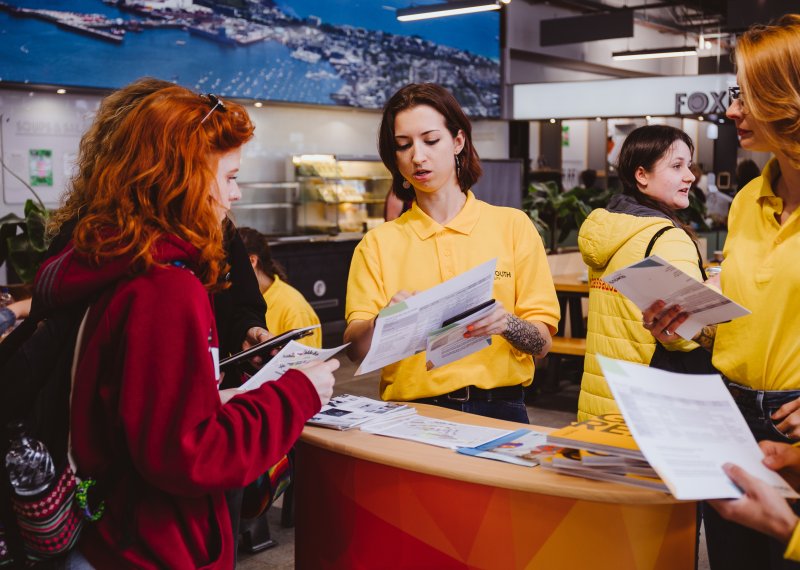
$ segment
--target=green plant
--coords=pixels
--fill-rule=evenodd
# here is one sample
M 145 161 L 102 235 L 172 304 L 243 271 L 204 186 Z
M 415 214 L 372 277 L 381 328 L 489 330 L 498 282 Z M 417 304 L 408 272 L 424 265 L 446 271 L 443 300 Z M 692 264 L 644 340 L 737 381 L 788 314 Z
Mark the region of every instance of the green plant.
M 524 197 L 522 207 L 530 217 L 543 239 L 548 250 L 553 250 L 566 239 L 570 232 L 578 229 L 591 211 L 592 207 L 582 198 L 583 187 L 564 192 L 560 192 L 556 183 L 552 181 L 530 183 L 528 194 Z
M 37 200 L 27 199 L 24 208 L 24 219 L 12 213 L 0 218 L 0 267 L 7 261 L 12 269 L 24 283 L 32 283 L 47 251 L 48 243 L 46 228 L 49 213 L 41 199 L 32 187 L 14 173 L 0 160 L 1 166 L 26 186 Z

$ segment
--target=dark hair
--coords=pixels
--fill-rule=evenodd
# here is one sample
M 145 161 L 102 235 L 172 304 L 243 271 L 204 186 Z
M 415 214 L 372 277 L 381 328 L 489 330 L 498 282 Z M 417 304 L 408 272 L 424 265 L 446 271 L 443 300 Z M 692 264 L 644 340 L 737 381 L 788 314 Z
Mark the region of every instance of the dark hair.
M 737 165 L 735 174 L 737 186 L 740 189 L 753 179 L 759 176 L 761 172 L 757 164 L 752 159 L 744 159 Z
M 276 275 L 283 281 L 288 282 L 285 270 L 281 264 L 272 258 L 267 238 L 255 229 L 247 227 L 239 227 L 238 232 L 244 244 L 248 255 L 255 255 L 258 260 L 256 266 L 273 280 Z
M 596 182 L 597 178 L 597 174 L 596 170 L 592 169 L 586 169 L 580 173 L 580 179 L 581 183 L 585 188 L 589 189 L 593 188 Z
M 620 151 L 617 168 L 619 177 L 623 185 L 623 193 L 630 195 L 639 203 L 663 213 L 667 216 L 677 225 L 686 230 L 691 235 L 695 235 L 689 229 L 678 217 L 675 211 L 664 204 L 646 195 L 639 190 L 635 175 L 637 168 L 641 167 L 650 172 L 655 165 L 670 149 L 676 141 L 684 141 L 692 155 L 694 151 L 694 146 L 690 137 L 682 130 L 666 125 L 647 125 L 636 129 L 629 134 L 625 140 Z
M 422 105 L 428 105 L 443 115 L 447 129 L 454 138 L 461 130 L 465 139 L 464 147 L 456 160 L 460 160 L 460 173 L 458 177 L 459 186 L 464 194 L 478 181 L 482 172 L 478 154 L 471 139 L 471 124 L 453 95 L 442 86 L 432 83 L 406 85 L 394 94 L 384 106 L 378 141 L 380 158 L 393 176 L 392 190 L 400 200 L 412 200 L 415 196 L 413 188 L 403 188 L 404 179 L 398 169 L 396 155 L 396 142 L 394 136 L 395 119 L 400 112 Z

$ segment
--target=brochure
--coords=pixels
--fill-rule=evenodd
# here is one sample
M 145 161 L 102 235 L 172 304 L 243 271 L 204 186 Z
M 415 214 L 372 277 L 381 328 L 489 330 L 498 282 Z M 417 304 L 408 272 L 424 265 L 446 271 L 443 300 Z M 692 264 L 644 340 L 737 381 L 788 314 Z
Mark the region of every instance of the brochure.
M 270 360 L 254 375 L 239 388 L 243 390 L 251 390 L 260 386 L 265 382 L 278 379 L 289 369 L 314 361 L 324 361 L 333 356 L 347 346 L 347 344 L 331 349 L 320 349 L 304 345 L 294 341 L 291 341 L 276 355 Z
M 714 289 L 705 285 L 659 257 L 654 255 L 626 267 L 607 276 L 604 281 L 624 295 L 643 311 L 659 300 L 665 301 L 666 305 L 680 305 L 689 315 L 688 319 L 674 331 L 685 339 L 691 339 L 705 326 L 728 321 L 749 314 L 750 311 L 726 297 Z
M 586 450 L 643 461 L 644 457 L 623 418 L 620 414 L 606 414 L 580 422 L 575 422 L 568 426 L 553 431 L 547 434 L 547 442 L 551 444 L 569 448 Z
M 462 447 L 476 447 L 508 435 L 513 431 L 464 424 L 415 415 L 396 421 L 387 421 L 361 426 L 362 431 L 378 435 L 409 440 L 456 450 Z
M 426 344 L 426 366 L 428 370 L 453 362 L 490 345 L 492 341 L 491 336 L 464 338 L 465 334 L 469 325 L 483 318 L 495 310 L 495 303 L 492 299 L 476 312 L 471 312 L 460 318 L 451 319 L 450 323 L 439 329 L 432 331 L 428 336 Z
M 290 330 L 246 349 L 240 352 L 223 359 L 219 363 L 220 369 L 224 369 L 229 366 L 246 360 L 256 356 L 262 356 L 267 355 L 272 351 L 284 346 L 292 340 L 296 340 L 312 334 L 313 330 L 319 328 L 321 325 L 311 325 L 309 326 Z
M 519 429 L 505 436 L 476 447 L 463 447 L 457 449 L 458 453 L 506 462 L 531 467 L 538 465 L 541 456 L 553 453 L 562 448 L 546 445 L 546 434 L 526 429 Z
M 694 500 L 742 497 L 742 492 L 724 473 L 722 465 L 729 462 L 736 464 L 774 488 L 787 498 L 797 498 L 798 494 L 775 472 L 762 465 L 763 455 L 741 413 L 719 375 L 688 375 L 669 372 L 598 355 L 598 360 L 615 399 L 636 442 L 649 463 L 677 499 Z
M 442 283 L 383 309 L 376 320 L 370 348 L 355 375 L 359 375 L 381 368 L 426 349 L 429 333 L 441 329 L 447 320 L 457 316 L 469 308 L 479 306 L 492 298 L 496 262 L 495 258 Z
M 343 394 L 334 397 L 326 404 L 307 423 L 312 425 L 340 430 L 345 430 L 366 424 L 373 421 L 382 422 L 388 419 L 393 419 L 416 414 L 416 409 L 400 403 L 380 401 L 364 397 Z

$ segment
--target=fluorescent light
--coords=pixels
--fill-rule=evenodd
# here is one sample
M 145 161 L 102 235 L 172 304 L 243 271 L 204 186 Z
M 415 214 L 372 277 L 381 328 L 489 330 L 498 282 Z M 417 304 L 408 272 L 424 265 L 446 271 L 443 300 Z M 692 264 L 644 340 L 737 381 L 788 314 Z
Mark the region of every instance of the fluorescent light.
M 613 60 L 630 60 L 651 59 L 675 57 L 684 57 L 692 55 L 697 55 L 696 49 L 692 47 L 680 47 L 676 48 L 666 48 L 643 50 L 619 52 L 612 53 Z
M 398 9 L 396 13 L 397 20 L 404 22 L 474 13 L 498 10 L 502 7 L 497 0 L 461 0 L 457 1 Z

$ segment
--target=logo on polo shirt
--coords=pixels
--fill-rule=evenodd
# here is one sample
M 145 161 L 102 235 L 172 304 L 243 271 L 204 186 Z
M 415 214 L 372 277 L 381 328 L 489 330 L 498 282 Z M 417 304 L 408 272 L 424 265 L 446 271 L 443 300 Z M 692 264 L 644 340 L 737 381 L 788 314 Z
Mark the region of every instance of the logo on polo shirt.
M 495 273 L 495 280 L 503 279 L 512 277 L 512 275 L 510 271 L 500 270 L 496 270 Z

